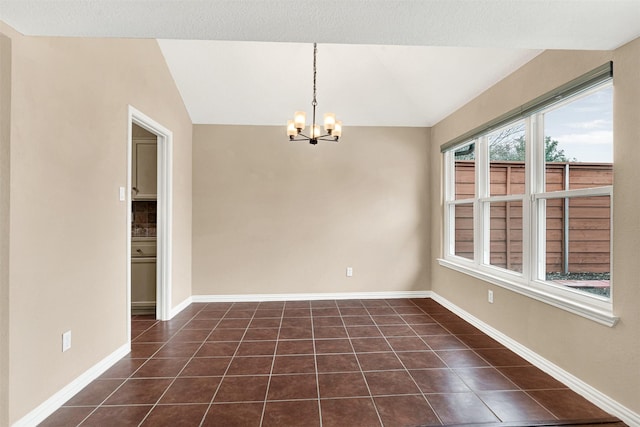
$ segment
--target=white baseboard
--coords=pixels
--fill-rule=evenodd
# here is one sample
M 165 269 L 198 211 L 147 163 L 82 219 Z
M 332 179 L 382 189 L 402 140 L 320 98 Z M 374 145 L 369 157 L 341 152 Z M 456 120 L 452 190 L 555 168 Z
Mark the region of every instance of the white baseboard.
M 178 314 L 187 307 L 193 302 L 193 297 L 188 297 L 176 306 L 171 309 L 170 313 L 169 320 L 176 316 Z
M 67 401 L 90 383 L 101 375 L 123 357 L 129 353 L 131 349 L 129 342 L 119 348 L 79 376 L 33 410 L 13 424 L 12 427 L 32 427 L 42 422 L 50 415 L 58 409 Z
M 155 308 L 156 306 L 156 302 L 154 301 L 140 301 L 136 302 L 131 302 L 132 309 L 133 308 Z
M 640 426 L 640 414 L 636 413 L 563 369 L 484 322 L 437 294 L 432 293 L 431 298 L 502 344 L 540 369 L 564 384 L 574 391 L 605 411 L 617 417 L 630 426 Z
M 274 301 L 322 300 L 366 299 L 387 299 L 410 298 L 426 298 L 431 296 L 431 291 L 399 291 L 397 292 L 359 292 L 337 293 L 307 293 L 285 294 L 248 294 L 226 295 L 196 295 L 192 296 L 192 302 L 251 302 Z

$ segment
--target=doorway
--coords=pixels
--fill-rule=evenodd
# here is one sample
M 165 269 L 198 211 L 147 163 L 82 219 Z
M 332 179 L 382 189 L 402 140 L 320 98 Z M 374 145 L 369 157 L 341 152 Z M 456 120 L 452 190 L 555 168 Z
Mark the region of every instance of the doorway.
M 133 184 L 134 138 L 134 125 L 155 137 L 155 142 L 157 151 L 155 169 L 156 174 L 155 221 L 155 300 L 155 317 L 159 320 L 169 320 L 171 316 L 171 263 L 172 255 L 171 235 L 172 201 L 171 195 L 172 181 L 171 171 L 172 157 L 172 132 L 157 122 L 133 107 L 129 106 L 128 114 L 127 197 L 127 289 L 127 319 L 129 338 L 130 342 L 131 335 L 132 293 L 132 229 L 133 217 L 132 213 L 134 200 L 133 194 L 136 190 L 140 192 L 139 186 Z M 152 195 L 146 193 L 147 199 L 152 200 Z M 147 251 L 153 250 L 148 246 Z
M 148 131 L 132 122 L 132 172 L 131 195 L 132 200 L 131 245 L 131 308 L 133 317 L 143 315 L 147 318 L 152 315 L 156 319 L 156 290 L 157 286 L 156 259 L 157 247 L 156 242 L 157 232 L 157 184 L 158 180 L 157 171 L 157 135 Z

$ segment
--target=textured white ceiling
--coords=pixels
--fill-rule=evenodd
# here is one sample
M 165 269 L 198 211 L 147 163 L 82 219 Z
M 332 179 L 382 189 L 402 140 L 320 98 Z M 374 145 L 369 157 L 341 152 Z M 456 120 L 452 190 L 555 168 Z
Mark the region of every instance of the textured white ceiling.
M 318 61 L 318 112 L 334 111 L 348 125 L 428 126 L 433 124 L 532 58 L 543 49 L 612 49 L 640 36 L 640 0 L 251 0 L 0 0 L 0 19 L 27 35 L 157 38 L 193 121 L 197 123 L 254 124 L 282 124 L 299 108 L 310 112 L 312 41 L 320 42 Z
M 119 0 L 0 0 L 0 18 L 25 34 L 42 35 L 218 40 L 332 43 L 524 48 L 533 49 L 611 49 L 640 35 L 640 3 L 636 0 Z

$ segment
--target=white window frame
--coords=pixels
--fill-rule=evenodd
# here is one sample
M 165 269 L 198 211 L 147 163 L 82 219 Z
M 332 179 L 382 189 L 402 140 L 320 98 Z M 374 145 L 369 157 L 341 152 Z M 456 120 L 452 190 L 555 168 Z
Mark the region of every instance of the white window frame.
M 611 203 L 611 221 L 613 217 L 613 186 L 546 192 L 545 187 L 545 153 L 543 115 L 554 109 L 611 85 L 608 81 L 531 114 L 523 119 L 515 120 L 503 128 L 524 120 L 526 146 L 525 165 L 525 195 L 490 196 L 489 181 L 489 157 L 488 136 L 492 130 L 477 135 L 463 143 L 444 151 L 444 243 L 443 258 L 439 260 L 440 265 L 465 273 L 498 286 L 503 287 L 609 326 L 614 326 L 619 319 L 613 315 L 613 279 L 611 275 L 611 294 L 608 298 L 579 291 L 548 281 L 538 279 L 546 268 L 546 231 L 545 227 L 546 201 L 550 199 L 598 196 L 609 196 Z M 521 201 L 523 212 L 523 257 L 522 274 L 489 264 L 490 203 Z M 454 152 L 471 141 L 475 142 L 475 198 L 455 200 L 455 163 Z M 455 206 L 473 203 L 474 221 L 474 260 L 455 255 Z M 613 264 L 613 225 L 611 222 L 610 255 L 610 263 Z

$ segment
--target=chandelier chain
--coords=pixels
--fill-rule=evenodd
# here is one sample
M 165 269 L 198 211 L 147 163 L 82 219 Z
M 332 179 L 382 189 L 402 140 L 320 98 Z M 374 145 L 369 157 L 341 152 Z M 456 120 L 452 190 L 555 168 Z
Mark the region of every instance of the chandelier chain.
M 316 86 L 316 80 L 317 68 L 316 64 L 317 50 L 317 43 L 314 43 L 313 65 L 313 97 L 312 106 L 317 106 L 316 91 L 317 93 Z

